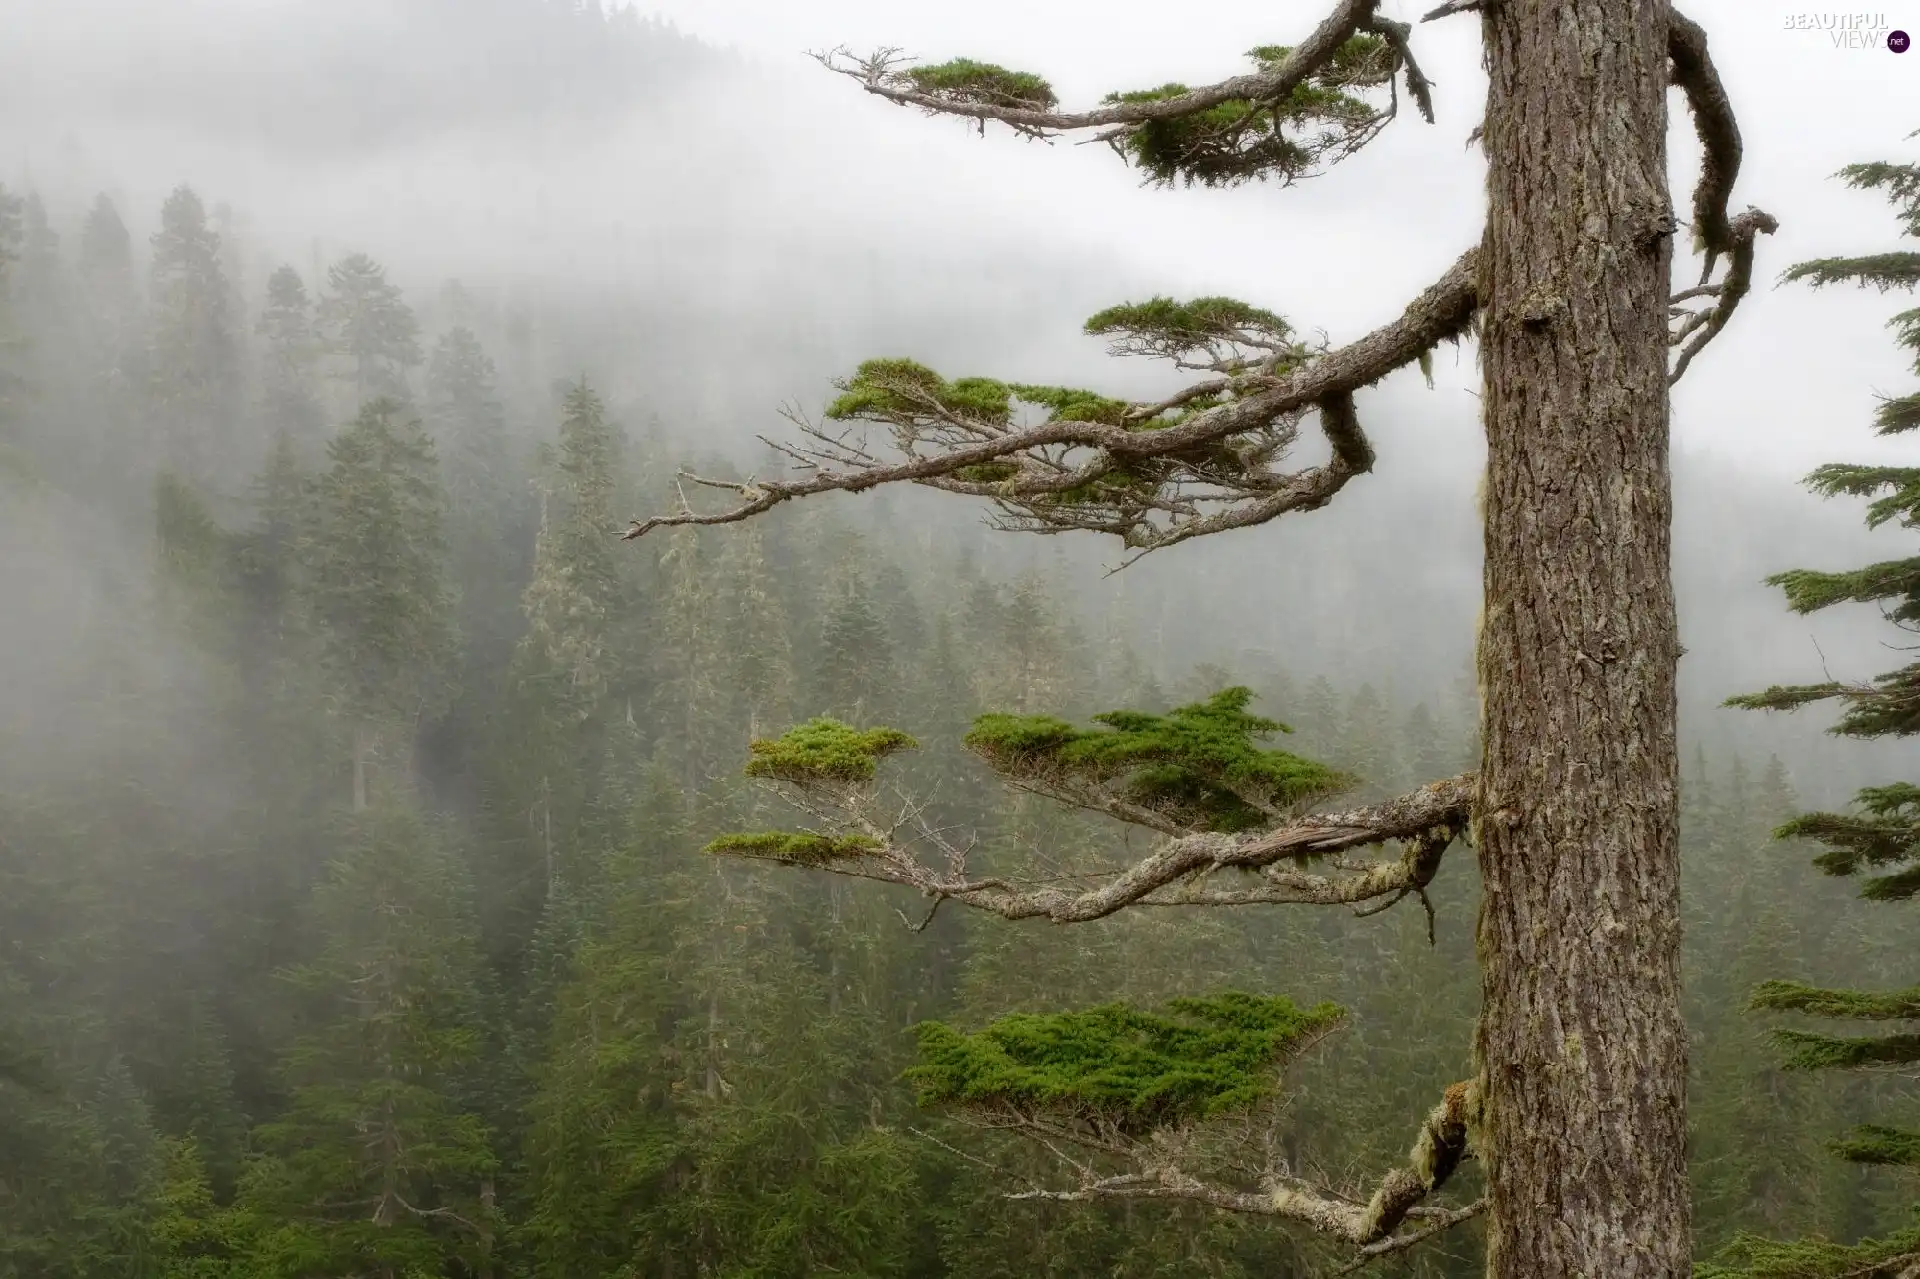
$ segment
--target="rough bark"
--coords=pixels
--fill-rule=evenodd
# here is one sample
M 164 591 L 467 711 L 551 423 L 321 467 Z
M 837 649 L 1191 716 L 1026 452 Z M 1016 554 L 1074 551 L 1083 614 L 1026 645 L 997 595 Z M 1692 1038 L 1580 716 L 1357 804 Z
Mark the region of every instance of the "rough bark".
M 1675 673 L 1679 651 L 1671 582 L 1666 316 L 1673 222 L 1666 180 L 1668 5 L 1661 0 L 1511 0 L 1483 11 L 1490 90 L 1485 126 L 1490 216 L 1484 254 L 1485 606 L 1479 653 L 1484 735 L 1477 842 L 1484 881 L 1480 928 L 1484 1004 L 1476 1044 L 1484 1084 L 1481 1139 L 1489 1180 L 1489 1275 L 1507 1279 L 1674 1279 L 1689 1273 L 1690 1213 L 1685 1165 L 1685 1031 L 1680 1017 Z

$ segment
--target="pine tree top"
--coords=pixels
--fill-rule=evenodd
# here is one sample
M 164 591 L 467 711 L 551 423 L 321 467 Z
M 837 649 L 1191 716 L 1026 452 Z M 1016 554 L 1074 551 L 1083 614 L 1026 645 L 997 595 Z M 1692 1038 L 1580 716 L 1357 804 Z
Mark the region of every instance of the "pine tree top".
M 1275 1094 L 1280 1062 L 1344 1018 L 1344 1011 L 1329 1002 L 1303 1009 L 1287 998 L 1228 992 L 1216 996 L 1174 1000 L 1161 1015 L 1113 1003 L 1072 1013 L 1008 1015 L 969 1035 L 933 1021 L 916 1027 L 922 1062 L 907 1072 L 922 1105 L 945 1106 L 992 1115 L 1040 1113 L 1105 1126 L 1135 1136 L 1172 1125 L 1248 1109 Z

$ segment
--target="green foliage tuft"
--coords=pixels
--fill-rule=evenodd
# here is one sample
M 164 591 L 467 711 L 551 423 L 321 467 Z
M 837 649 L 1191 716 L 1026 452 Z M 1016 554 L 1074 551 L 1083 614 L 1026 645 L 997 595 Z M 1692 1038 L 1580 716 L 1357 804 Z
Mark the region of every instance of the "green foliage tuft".
M 1755 989 L 1750 1002 L 1752 1009 L 1767 1011 L 1796 1011 L 1823 1017 L 1868 1020 L 1920 1019 L 1920 988 L 1897 992 L 1875 993 L 1844 989 L 1821 988 L 1784 980 L 1770 980 Z
M 1126 401 L 1117 400 L 1083 389 L 1020 384 L 1010 387 L 1014 396 L 1023 402 L 1049 409 L 1052 420 L 1097 422 L 1112 425 L 1120 425 L 1129 406 Z
M 1807 282 L 1816 288 L 1843 283 L 1856 283 L 1863 287 L 1871 286 L 1883 293 L 1892 289 L 1910 289 L 1920 284 L 1920 252 L 1891 252 L 1863 257 L 1818 259 L 1797 264 L 1783 274 L 1783 282 Z
M 1349 787 L 1351 779 L 1319 763 L 1284 751 L 1259 748 L 1254 740 L 1288 730 L 1283 724 L 1246 713 L 1252 690 L 1236 686 L 1162 716 L 1130 711 L 1115 711 L 1093 717 L 1105 730 L 1083 730 L 1053 717 L 994 714 L 979 717 L 964 743 L 998 771 L 1012 777 L 1042 780 L 1053 776 L 1116 786 L 1126 798 L 1185 824 L 1225 833 L 1256 827 L 1269 819 L 1261 806 L 1286 806 L 1324 797 Z
M 1058 100 L 1051 86 L 1043 77 L 1030 73 L 1012 71 L 997 65 L 961 58 L 939 64 L 909 69 L 902 73 L 917 91 L 956 103 L 1047 110 L 1057 105 Z
M 887 420 L 898 416 L 925 417 L 944 411 L 996 423 L 1005 422 L 1010 412 L 1011 388 L 1002 383 L 984 378 L 966 378 L 949 382 L 931 369 L 912 360 L 891 358 L 862 362 L 853 377 L 840 384 L 841 394 L 826 409 L 826 417 L 836 420 L 865 418 Z
M 914 738 L 891 728 L 858 729 L 831 718 L 818 718 L 792 728 L 776 739 L 758 739 L 750 743 L 751 759 L 745 769 L 746 775 L 803 784 L 827 782 L 864 782 L 874 778 L 877 761 L 899 751 L 917 748 Z
M 1178 118 L 1148 121 L 1134 127 L 1119 141 L 1124 153 L 1156 182 L 1229 186 L 1274 176 L 1290 179 L 1306 172 L 1323 154 L 1343 152 L 1363 142 L 1384 115 L 1372 103 L 1350 91 L 1388 84 L 1396 65 L 1391 47 L 1377 36 L 1361 35 L 1349 39 L 1331 60 L 1277 102 L 1230 101 Z M 1154 102 L 1188 94 L 1187 85 L 1171 83 L 1153 89 L 1109 94 L 1109 104 Z M 1292 52 L 1284 46 L 1261 46 L 1248 55 L 1266 71 L 1276 67 Z
M 1784 1050 L 1783 1069 L 1792 1070 L 1857 1069 L 1878 1066 L 1907 1064 L 1920 1060 L 1920 1035 L 1908 1034 L 1871 1037 L 1840 1037 L 1805 1031 L 1781 1030 L 1775 1032 L 1775 1042 Z
M 1832 1143 L 1831 1150 L 1839 1157 L 1855 1164 L 1914 1167 L 1920 1166 L 1920 1134 L 1878 1125 L 1865 1125 L 1855 1128 L 1849 1137 Z
M 1174 359 L 1220 344 L 1228 344 L 1246 338 L 1273 344 L 1284 343 L 1292 334 L 1291 325 L 1278 314 L 1228 297 L 1210 296 L 1183 302 L 1159 296 L 1142 303 L 1122 304 L 1104 309 L 1085 321 L 1085 330 L 1089 335 L 1114 337 L 1116 352 L 1138 351 Z
M 755 832 L 725 834 L 711 841 L 703 850 L 710 854 L 725 854 L 811 867 L 823 867 L 839 861 L 861 857 L 880 850 L 882 846 L 879 841 L 860 835 L 831 836 L 810 832 Z
M 1911 1261 L 1913 1253 L 1920 1250 L 1920 1229 L 1911 1229 L 1880 1239 L 1868 1239 L 1848 1246 L 1819 1238 L 1779 1241 L 1746 1234 L 1737 1238 L 1712 1262 L 1696 1268 L 1693 1279 L 1871 1279 L 1898 1274 L 1900 1265 Z
M 1839 174 L 1851 188 L 1870 190 L 1884 190 L 1903 225 L 1904 233 L 1910 236 L 1920 237 L 1920 164 L 1905 164 L 1886 162 L 1870 162 L 1845 166 Z
M 1304 1010 L 1287 998 L 1228 992 L 1215 997 L 1174 1000 L 1160 1016 L 1113 1003 L 1073 1013 L 1009 1015 L 970 1035 L 933 1021 L 916 1027 L 922 1062 L 907 1072 L 921 1104 L 994 1112 L 1045 1112 L 1066 1119 L 1095 1123 L 1137 1136 L 1163 1127 L 1245 1110 L 1275 1094 L 1280 1061 L 1310 1037 L 1337 1024 L 1344 1014 L 1335 1004 L 1323 1003 Z

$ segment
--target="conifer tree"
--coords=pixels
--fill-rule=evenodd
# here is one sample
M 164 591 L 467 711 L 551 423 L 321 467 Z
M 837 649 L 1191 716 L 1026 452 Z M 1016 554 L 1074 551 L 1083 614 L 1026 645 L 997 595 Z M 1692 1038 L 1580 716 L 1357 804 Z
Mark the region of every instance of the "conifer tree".
M 308 585 L 324 663 L 353 734 L 353 793 L 356 812 L 367 805 L 369 768 L 379 750 L 391 755 L 389 776 L 411 779 L 413 734 L 423 716 L 437 709 L 445 693 L 444 674 L 454 643 L 444 571 L 443 505 L 432 443 L 401 403 L 377 398 L 328 446 L 331 465 L 316 484 L 316 523 L 307 552 Z
M 75 383 L 70 396 L 78 418 L 94 424 L 87 463 L 107 481 L 106 487 L 117 497 L 144 485 L 153 457 L 151 444 L 137 428 L 139 392 L 146 380 L 139 290 L 133 267 L 131 238 L 112 200 L 98 195 L 81 226 L 77 256 Z
M 225 473 L 239 377 L 239 354 L 230 286 L 221 261 L 219 235 L 209 226 L 205 207 L 191 187 L 177 187 L 161 210 L 161 228 L 152 236 L 149 345 L 146 362 L 150 402 L 161 428 L 163 462 L 185 475 L 196 478 Z
M 317 384 L 318 363 L 322 353 L 316 331 L 312 305 L 305 284 L 291 265 L 281 265 L 268 278 L 266 302 L 256 323 L 256 331 L 265 343 L 262 390 L 266 419 L 277 432 L 284 432 L 304 446 L 316 441 L 323 419 Z
M 311 1026 L 284 1063 L 292 1098 L 285 1114 L 255 1131 L 261 1154 L 248 1171 L 238 1199 L 249 1246 L 248 1275 L 289 1279 L 320 1273 L 366 1274 L 388 1279 L 444 1273 L 484 1274 L 499 1231 L 492 1180 L 496 1164 L 482 1120 L 463 1104 L 480 1039 L 477 1000 L 478 955 L 465 887 L 438 836 L 402 796 L 390 794 L 352 818 L 342 853 L 314 900 L 326 947 L 318 957 L 288 974 L 295 988 L 311 1001 Z
M 1153 299 L 1102 310 L 1086 324 L 1119 354 L 1159 356 L 1202 376 L 1159 400 L 1137 403 L 1077 388 L 945 376 L 909 358 L 870 359 L 842 383 L 826 419 L 876 428 L 880 441 L 805 423 L 794 478 L 690 481 L 738 497 L 732 508 L 635 521 L 630 537 L 663 526 L 734 523 L 807 495 L 910 482 L 991 501 L 1006 529 L 1105 532 L 1138 554 L 1323 506 L 1374 463 L 1355 394 L 1470 333 L 1480 340 L 1489 460 L 1484 502 L 1483 725 L 1480 773 L 1347 815 L 1359 846 L 1409 839 L 1408 854 L 1325 891 L 1345 903 L 1423 891 L 1444 847 L 1471 824 L 1481 866 L 1482 1002 L 1473 1072 L 1424 1123 L 1419 1170 L 1397 1169 L 1371 1208 L 1352 1216 L 1294 1186 L 1234 1196 L 1161 1161 L 1134 1174 L 1213 1203 L 1300 1219 L 1363 1248 L 1411 1246 L 1396 1230 L 1457 1163 L 1470 1125 L 1488 1176 L 1489 1275 L 1673 1276 L 1685 1269 L 1691 1238 L 1685 1163 L 1686 1054 L 1680 1002 L 1675 671 L 1680 653 L 1670 570 L 1669 390 L 1750 289 L 1755 237 L 1776 227 L 1761 211 L 1729 216 L 1740 137 L 1701 28 L 1667 6 L 1603 0 L 1581 6 L 1455 1 L 1427 17 L 1479 12 L 1490 85 L 1480 136 L 1490 175 L 1485 234 L 1391 323 L 1343 347 L 1313 348 L 1275 311 L 1232 298 Z M 1249 848 L 1313 840 L 1294 813 L 1307 796 L 1264 789 L 1308 774 L 1260 746 L 1241 691 L 1162 718 L 1115 711 L 1104 735 L 1057 720 L 997 720 L 974 730 L 982 754 L 1019 785 L 1148 826 L 1167 842 L 1158 852 L 1077 895 L 1038 881 L 965 879 L 963 846 L 929 845 L 949 870 L 930 869 L 868 805 L 871 773 L 902 739 L 820 722 L 758 745 L 752 767 L 854 823 L 804 837 L 743 837 L 716 846 L 904 884 L 1004 915 L 1099 918 L 1166 892 L 1294 897 L 1299 887 L 1211 888 L 1186 882 L 1198 867 L 1222 867 L 1217 811 L 1147 812 L 1141 797 L 1260 769 Z M 1432 119 L 1433 89 L 1413 59 L 1410 27 L 1382 16 L 1374 0 L 1344 0 L 1299 44 L 1252 49 L 1252 71 L 1214 84 L 1114 93 L 1093 110 L 1065 111 L 1043 77 L 968 59 L 913 66 L 896 54 L 822 59 L 880 99 L 1035 137 L 1079 131 L 1103 138 L 1153 182 L 1218 186 L 1318 173 L 1378 136 L 1404 98 Z M 1675 295 L 1666 149 L 1668 85 L 1682 88 L 1707 155 L 1690 222 L 1706 267 L 1698 285 Z M 1331 450 L 1324 465 L 1289 465 L 1289 449 L 1312 418 Z M 1071 1193 L 1138 1195 L 1141 1183 L 1115 1173 Z M 1204 756 L 1179 745 L 1194 721 L 1210 724 Z M 1285 859 L 1239 851 L 1255 872 Z M 1565 494 L 1582 496 L 1570 527 Z
M 448 503 L 449 574 L 459 596 L 459 620 L 463 641 L 454 711 L 435 738 L 436 769 L 447 783 L 487 802 L 497 801 L 484 761 L 491 738 L 488 722 L 494 696 L 503 685 L 525 622 L 522 596 L 529 577 L 529 553 L 537 535 L 533 487 L 510 442 L 493 363 L 472 331 L 458 326 L 436 342 L 426 372 L 426 414 L 440 454 Z
M 0 183 L 0 430 L 11 436 L 16 433 L 22 387 L 19 353 L 23 343 L 18 331 L 17 302 L 17 268 L 21 244 L 21 200 Z
M 408 372 L 423 361 L 418 342 L 419 326 L 400 289 L 387 280 L 385 268 L 364 253 L 352 254 L 329 267 L 327 275 L 328 292 L 319 300 L 318 327 L 330 353 L 339 361 L 335 374 L 351 391 L 356 405 L 381 396 L 403 401 L 409 397 Z
M 1878 1033 L 1852 1035 L 1784 1028 L 1775 1034 L 1789 1070 L 1874 1070 L 1920 1063 L 1920 1033 L 1898 1024 L 1920 1022 L 1920 990 L 1876 991 L 1829 987 L 1777 977 L 1754 990 L 1754 1008 L 1864 1023 Z M 1829 875 L 1862 877 L 1861 897 L 1874 903 L 1901 903 L 1920 893 L 1920 785 L 1895 781 L 1858 792 L 1853 813 L 1806 813 L 1782 824 L 1775 834 L 1826 846 L 1814 864 Z M 1906 737 L 1920 732 L 1920 664 L 1911 664 L 1862 682 L 1827 681 L 1809 685 L 1777 686 L 1729 702 L 1749 709 L 1788 710 L 1833 700 L 1843 708 L 1831 732 L 1857 738 Z M 1813 1239 L 1779 1244 L 1749 1237 L 1731 1251 L 1728 1273 L 1807 1277 L 1906 1273 L 1920 1265 L 1920 1227 L 1852 1245 Z M 1909 631 L 1920 621 L 1920 558 L 1908 557 L 1835 573 L 1795 568 L 1768 579 L 1802 615 L 1850 602 L 1879 604 L 1889 621 Z M 1813 471 L 1806 483 L 1820 495 L 1868 498 L 1867 524 L 1920 528 L 1920 467 L 1832 463 Z M 1920 250 L 1900 249 L 1862 257 L 1817 259 L 1795 265 L 1785 278 L 1818 287 L 1850 283 L 1880 291 L 1920 288 Z M 1893 205 L 1904 237 L 1920 240 L 1920 163 L 1871 162 L 1847 166 L 1838 175 L 1852 188 L 1882 192 Z M 1860 1127 L 1833 1146 L 1839 1157 L 1865 1165 L 1920 1168 L 1920 1133 L 1878 1123 Z M 1876 434 L 1895 437 L 1920 428 L 1920 391 L 1883 398 L 1874 418 Z M 1889 321 L 1899 345 L 1915 356 L 1914 372 L 1920 375 L 1920 309 L 1907 309 Z

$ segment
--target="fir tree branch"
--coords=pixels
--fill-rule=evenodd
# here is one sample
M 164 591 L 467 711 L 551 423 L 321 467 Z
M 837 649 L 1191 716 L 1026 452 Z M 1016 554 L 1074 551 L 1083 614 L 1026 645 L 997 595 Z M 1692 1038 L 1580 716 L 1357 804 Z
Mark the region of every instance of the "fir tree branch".
M 1430 1209 L 1423 1202 L 1445 1185 L 1468 1154 L 1468 1122 L 1473 1088 L 1469 1082 L 1451 1084 L 1442 1100 L 1423 1120 L 1406 1163 L 1387 1172 L 1363 1202 L 1329 1192 L 1292 1177 L 1269 1176 L 1267 1189 L 1258 1193 L 1216 1185 L 1189 1174 L 1162 1150 L 1144 1143 L 1132 1152 L 1135 1171 L 1103 1177 L 1076 1161 L 1066 1160 L 1082 1172 L 1080 1184 L 1070 1189 L 1036 1189 L 1010 1194 L 1009 1199 L 1084 1202 L 1106 1199 L 1140 1199 L 1193 1202 L 1236 1213 L 1279 1218 L 1307 1225 L 1318 1233 L 1359 1246 L 1352 1269 L 1414 1245 L 1470 1219 L 1484 1209 L 1484 1201 L 1461 1209 Z M 1393 1231 L 1412 1217 L 1429 1223 L 1422 1229 L 1395 1238 Z
M 1051 89 L 1037 77 L 1003 72 L 996 79 L 1019 86 L 1011 93 L 982 94 L 975 85 L 941 91 L 897 70 L 900 59 L 891 49 L 866 58 L 852 58 L 843 49 L 815 56 L 827 68 L 858 81 L 867 92 L 901 105 L 918 106 L 929 113 L 1002 123 L 1029 137 L 1043 137 L 1056 133 L 1186 119 L 1235 101 L 1270 102 L 1286 98 L 1334 59 L 1347 40 L 1371 27 L 1379 0 L 1341 0 L 1335 10 L 1277 66 L 1164 98 L 1117 102 L 1087 111 L 1062 112 L 1051 109 L 1055 101 Z
M 1870 992 L 1847 989 L 1822 988 L 1785 980 L 1770 980 L 1755 989 L 1748 1006 L 1756 1010 L 1801 1012 L 1820 1017 L 1861 1020 L 1920 1020 L 1920 988 L 1891 992 Z
M 788 799 L 834 829 L 857 828 L 857 835 L 728 836 L 709 845 L 710 851 L 798 865 L 914 888 L 929 898 L 951 900 L 1010 919 L 1043 918 L 1059 924 L 1100 920 L 1135 905 L 1355 904 L 1425 887 L 1437 870 L 1442 851 L 1467 824 L 1474 784 L 1472 774 L 1434 783 L 1379 806 L 1298 817 L 1267 830 L 1231 835 L 1203 831 L 1166 840 L 1155 852 L 1084 890 L 1018 884 L 1002 878 L 968 879 L 965 872 L 970 846 L 957 846 L 923 821 L 916 808 L 891 826 L 877 821 L 857 790 L 819 785 L 791 787 Z M 1384 843 L 1403 840 L 1407 846 L 1400 859 L 1342 868 L 1338 874 L 1312 874 L 1280 865 Z M 1261 873 L 1259 881 L 1245 888 L 1213 889 L 1203 881 L 1225 868 Z M 916 843 L 945 854 L 946 870 L 936 870 L 914 855 Z
M 1241 377 L 1234 398 L 1189 412 L 1163 428 L 1146 422 L 1157 406 L 1112 404 L 1102 420 L 1083 420 L 1078 404 L 1034 426 L 1016 426 L 1002 413 L 983 413 L 964 397 L 976 384 L 941 382 L 927 371 L 858 384 L 878 405 L 848 414 L 891 425 L 900 457 L 889 462 L 812 424 L 802 424 L 812 449 L 782 448 L 812 474 L 797 479 L 736 482 L 686 476 L 695 485 L 733 492 L 742 500 L 726 511 L 699 513 L 683 498 L 677 512 L 631 522 L 625 540 L 661 527 L 728 524 L 758 515 L 794 498 L 835 491 L 858 492 L 899 481 L 996 500 L 1024 527 L 1046 530 L 1093 528 L 1119 535 L 1144 550 L 1326 504 L 1352 476 L 1371 466 L 1372 453 L 1353 411 L 1351 395 L 1466 331 L 1477 306 L 1477 250 L 1471 250 L 1391 323 L 1345 346 L 1288 365 L 1276 360 Z M 1316 409 L 1334 452 L 1328 464 L 1295 473 L 1272 470 L 1266 463 L 1292 440 L 1291 418 Z M 1190 490 L 1210 488 L 1239 503 L 1211 513 Z M 1076 510 L 1072 494 L 1106 484 L 1090 515 Z M 1252 453 L 1221 447 L 1237 437 L 1251 441 Z M 1092 456 L 1067 459 L 1061 449 L 1088 450 Z

